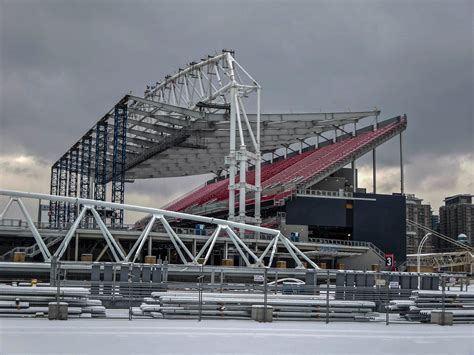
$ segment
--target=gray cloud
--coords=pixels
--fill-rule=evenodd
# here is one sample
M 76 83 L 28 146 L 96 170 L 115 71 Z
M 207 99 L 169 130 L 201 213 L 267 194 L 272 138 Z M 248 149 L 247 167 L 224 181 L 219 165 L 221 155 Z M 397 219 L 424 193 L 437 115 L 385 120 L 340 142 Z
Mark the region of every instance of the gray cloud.
M 473 82 L 472 1 L 316 1 L 198 1 L 132 1 L 18 1 L 0 0 L 0 154 L 28 154 L 52 163 L 124 94 L 131 90 L 141 94 L 146 84 L 153 83 L 187 63 L 224 48 L 235 48 L 237 58 L 263 86 L 263 109 L 267 111 L 300 111 L 361 110 L 379 107 L 384 118 L 406 113 L 410 123 L 404 137 L 406 162 L 413 167 L 406 173 L 418 175 L 417 163 L 429 154 L 435 157 L 452 157 L 473 153 Z M 129 188 L 138 194 L 152 191 L 162 200 L 202 182 L 204 178 L 186 178 L 178 181 L 140 182 Z M 397 165 L 397 145 L 394 140 L 378 150 L 379 168 Z M 426 175 L 436 175 L 435 166 L 428 166 L 421 172 Z

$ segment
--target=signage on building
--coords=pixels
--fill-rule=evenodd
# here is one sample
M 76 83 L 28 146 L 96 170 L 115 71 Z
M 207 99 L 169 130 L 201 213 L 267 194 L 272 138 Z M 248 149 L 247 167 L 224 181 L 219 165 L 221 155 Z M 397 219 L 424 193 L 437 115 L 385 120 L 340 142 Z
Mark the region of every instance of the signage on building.
M 397 281 L 390 281 L 389 286 L 390 289 L 399 289 L 400 287 L 399 282 Z
M 394 254 L 385 254 L 385 265 L 388 267 L 393 267 L 394 265 Z

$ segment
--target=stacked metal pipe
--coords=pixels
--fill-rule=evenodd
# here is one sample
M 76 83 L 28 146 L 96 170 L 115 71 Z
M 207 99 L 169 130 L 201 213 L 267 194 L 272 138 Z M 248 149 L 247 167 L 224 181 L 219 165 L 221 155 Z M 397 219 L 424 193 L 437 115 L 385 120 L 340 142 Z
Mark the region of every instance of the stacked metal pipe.
M 20 316 L 24 317 L 43 316 L 48 314 L 48 304 L 57 300 L 57 287 L 40 286 L 34 287 L 20 286 L 0 285 L 0 317 L 11 316 Z M 60 288 L 59 296 L 61 301 L 68 303 L 68 315 L 74 317 L 105 317 L 105 308 L 100 300 L 91 300 L 88 298 L 90 293 L 88 289 L 84 288 L 63 288 Z
M 191 318 L 196 317 L 200 314 L 205 318 L 227 318 L 250 319 L 252 306 L 265 304 L 263 294 L 215 293 L 202 293 L 202 307 L 199 301 L 199 294 L 195 292 L 154 292 L 151 296 L 146 298 L 140 307 L 133 308 L 133 314 L 140 317 L 167 318 Z M 327 316 L 331 321 L 369 321 L 374 319 L 377 314 L 373 312 L 376 303 L 367 301 L 342 301 L 331 299 L 327 302 L 325 296 L 309 295 L 272 295 L 267 295 L 267 305 L 273 308 L 273 319 L 284 320 L 325 320 Z
M 445 291 L 444 296 L 442 291 L 432 291 L 416 290 L 412 292 L 409 300 L 396 300 L 390 301 L 389 310 L 400 312 L 400 317 L 411 321 L 430 322 L 432 312 L 441 310 L 444 308 L 446 312 L 453 312 L 453 323 L 474 323 L 474 293 L 449 291 Z

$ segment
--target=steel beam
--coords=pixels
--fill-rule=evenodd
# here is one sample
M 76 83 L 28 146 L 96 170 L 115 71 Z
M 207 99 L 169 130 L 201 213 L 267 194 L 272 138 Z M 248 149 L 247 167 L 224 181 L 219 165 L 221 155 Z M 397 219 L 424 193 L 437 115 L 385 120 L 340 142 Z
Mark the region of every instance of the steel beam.
M 79 153 L 78 149 L 73 149 L 70 151 L 69 168 L 69 172 L 68 189 L 67 196 L 72 197 L 77 197 L 78 181 L 78 174 L 79 170 L 78 167 Z M 68 206 L 67 217 L 67 222 L 72 223 L 76 219 L 77 211 L 78 206 L 74 203 L 70 203 Z
M 106 188 L 107 162 L 106 158 L 108 145 L 108 126 L 107 122 L 99 121 L 96 126 L 95 159 L 95 167 L 94 190 L 94 200 L 106 201 Z
M 69 167 L 68 160 L 69 162 L 69 153 L 67 156 L 60 160 L 59 164 L 58 193 L 59 196 L 67 196 L 68 169 Z M 67 210 L 68 202 L 60 202 L 58 207 L 57 220 L 56 222 L 58 227 L 62 227 L 66 225 L 67 221 Z
M 89 199 L 91 196 L 90 190 L 91 186 L 91 178 L 92 152 L 91 154 L 92 146 L 92 139 L 91 135 L 87 135 L 82 138 L 81 145 L 81 149 L 80 172 L 80 192 L 79 194 L 80 198 Z M 85 216 L 82 222 L 82 227 L 87 227 L 89 218 L 88 216 Z
M 58 195 L 59 177 L 59 165 L 53 165 L 51 169 L 50 186 L 50 195 Z M 59 203 L 54 201 L 50 201 L 49 206 L 49 226 L 53 228 L 57 227 L 58 213 L 58 207 Z
M 120 203 L 124 203 L 125 185 L 125 174 L 127 134 L 127 106 L 124 104 L 115 105 L 114 126 L 114 139 L 112 177 L 112 202 Z M 124 212 L 121 208 L 113 212 L 111 221 L 113 227 L 122 227 L 123 225 Z

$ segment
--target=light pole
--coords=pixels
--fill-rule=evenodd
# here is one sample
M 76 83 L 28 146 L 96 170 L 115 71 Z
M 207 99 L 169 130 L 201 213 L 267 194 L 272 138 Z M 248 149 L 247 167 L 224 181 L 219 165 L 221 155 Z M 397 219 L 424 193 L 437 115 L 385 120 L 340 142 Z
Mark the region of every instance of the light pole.
M 418 281 L 418 289 L 420 289 L 421 283 L 420 271 L 421 267 L 420 268 L 421 256 L 421 251 L 423 246 L 426 241 L 426 240 L 433 234 L 429 232 L 423 237 L 419 244 L 417 252 L 417 263 Z

